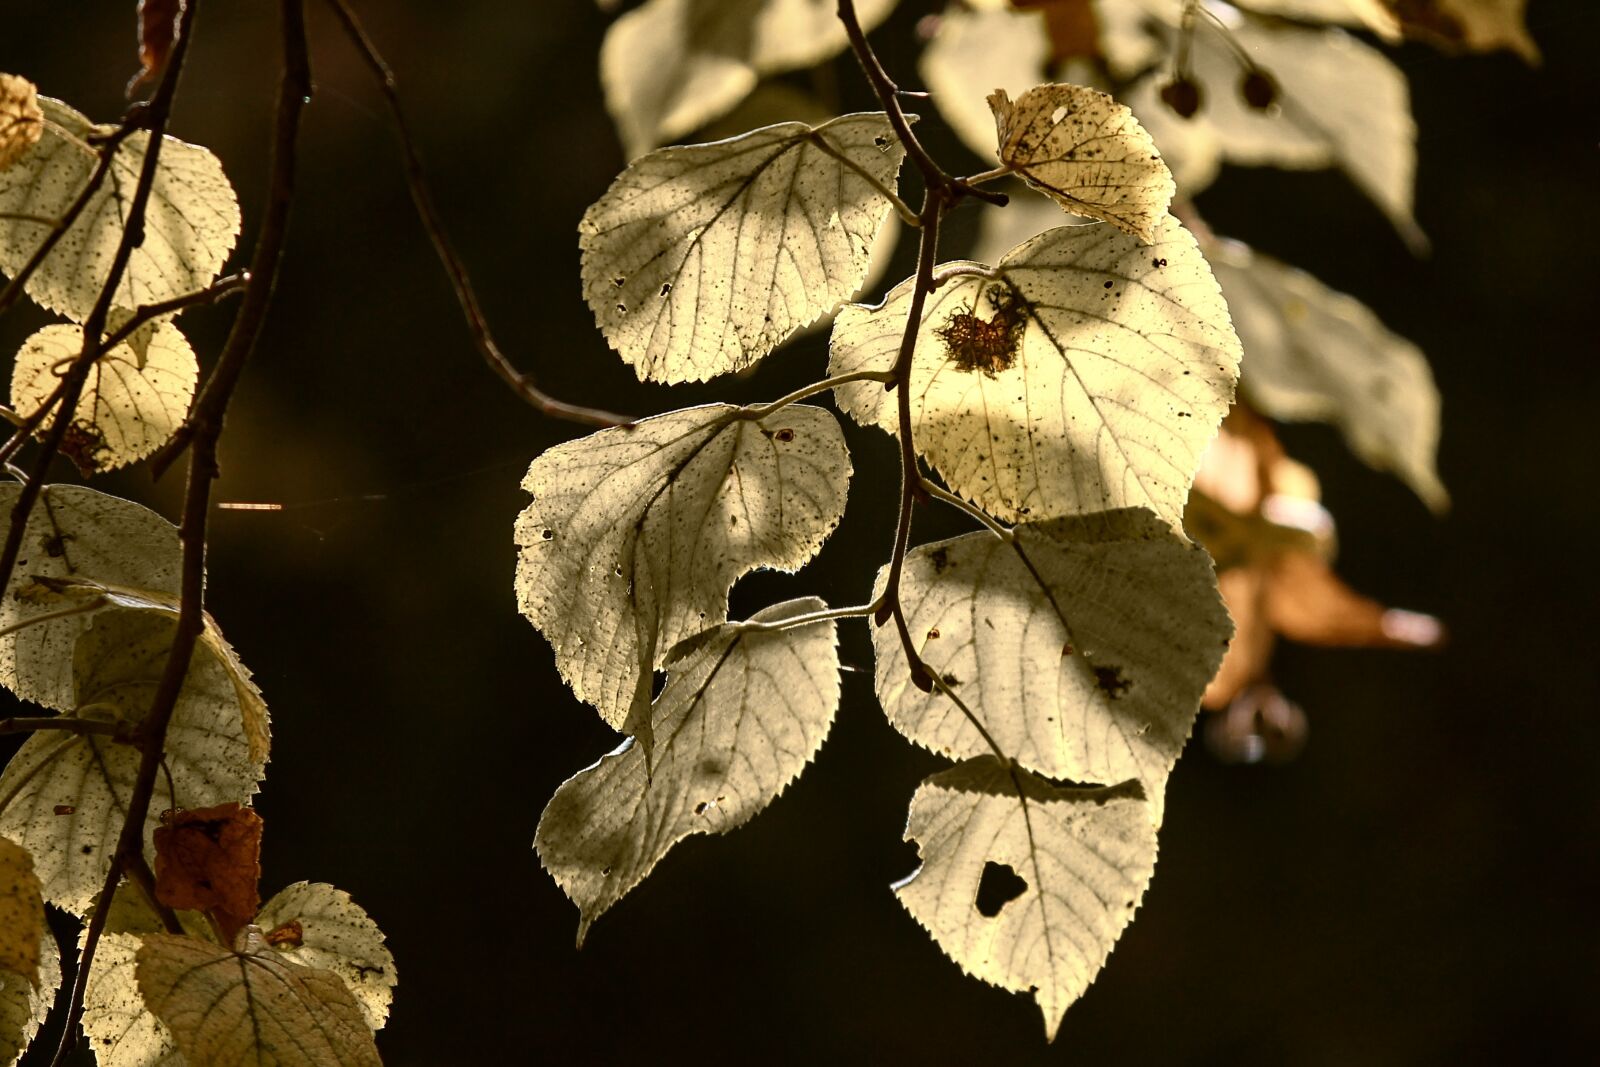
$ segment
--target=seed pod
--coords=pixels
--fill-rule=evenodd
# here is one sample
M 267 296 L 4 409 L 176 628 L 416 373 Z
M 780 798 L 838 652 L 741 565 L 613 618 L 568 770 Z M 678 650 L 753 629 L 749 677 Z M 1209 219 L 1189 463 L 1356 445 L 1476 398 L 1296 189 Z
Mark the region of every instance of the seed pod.
M 1279 89 L 1277 82 L 1268 72 L 1260 68 L 1252 68 L 1242 77 L 1239 87 L 1242 97 L 1249 106 L 1257 110 L 1265 110 L 1277 100 Z
M 1180 76 L 1161 87 L 1160 98 L 1171 110 L 1184 119 L 1191 119 L 1200 108 L 1202 100 L 1200 89 L 1197 83 L 1185 76 Z

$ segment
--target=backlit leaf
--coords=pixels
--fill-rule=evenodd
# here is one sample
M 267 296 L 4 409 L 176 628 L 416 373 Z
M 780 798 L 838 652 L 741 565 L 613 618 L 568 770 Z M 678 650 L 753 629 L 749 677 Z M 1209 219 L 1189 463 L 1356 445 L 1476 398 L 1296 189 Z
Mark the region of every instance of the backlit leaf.
M 1225 305 L 1192 236 L 1168 216 L 1149 246 L 1104 224 L 1056 228 L 1011 251 L 994 269 L 975 264 L 947 264 L 944 268 L 986 272 L 953 276 L 931 295 L 924 309 L 909 385 L 916 445 L 954 490 L 1002 519 L 1038 521 L 1078 513 L 1144 505 L 1176 525 L 1200 458 L 1231 401 L 1240 352 Z M 891 368 L 897 353 L 913 286 L 908 279 L 878 307 L 850 305 L 835 320 L 830 373 Z M 896 429 L 896 397 L 871 381 L 838 387 L 839 404 L 861 423 Z
M 1174 193 L 1173 180 L 1149 136 L 1126 107 L 1098 90 L 1076 85 L 1052 84 L 1031 87 L 1014 104 L 1003 89 L 987 97 L 996 123 L 999 160 L 1070 213 L 1104 221 L 1147 242 L 1152 241 Z
M 28 851 L 13 841 L 0 836 L 0 972 L 24 977 L 35 989 L 39 984 L 41 941 L 45 935 L 45 915 L 40 883 Z
M 137 985 L 151 1011 L 167 1026 L 188 1063 L 288 1067 L 375 1067 L 380 1064 L 371 1030 L 343 980 L 330 971 L 305 967 L 285 960 L 263 942 L 258 927 L 248 927 L 238 952 L 197 939 L 163 934 L 146 935 L 136 953 Z
M 386 1020 L 397 977 L 395 962 L 375 921 L 343 891 L 325 883 L 298 882 L 283 889 L 264 905 L 255 921 L 271 949 L 292 963 L 332 972 L 345 982 L 370 1028 L 380 1029 Z
M 38 987 L 25 976 L 0 970 L 0 1067 L 12 1067 L 43 1024 L 53 1005 L 60 982 L 59 950 L 53 936 L 46 927 L 42 932 L 38 948 Z
M 844 50 L 847 43 L 834 0 L 652 0 L 623 15 L 611 26 L 601 47 L 600 72 L 606 101 L 630 159 L 687 134 L 730 110 L 750 92 L 762 75 L 811 66 Z M 855 6 L 864 28 L 869 31 L 886 17 L 897 0 L 859 0 Z
M 893 189 L 904 152 L 882 113 L 844 116 L 814 128 L 802 123 L 781 123 L 721 142 L 658 150 L 633 163 L 587 212 L 579 226 L 584 294 L 604 335 L 642 378 L 672 382 L 703 380 L 753 365 L 797 331 L 854 294 L 867 276 L 872 243 L 892 208 L 877 186 Z
M 655 744 L 651 766 L 633 738 L 563 784 L 546 807 L 535 840 L 542 862 L 581 911 L 578 937 L 580 945 L 590 924 L 642 880 L 677 842 L 696 833 L 726 833 L 753 818 L 797 778 L 825 738 L 838 704 L 840 687 L 834 623 L 820 622 L 785 630 L 752 632 L 731 624 L 704 637 L 687 656 L 671 664 L 669 678 L 651 713 Z M 825 608 L 820 600 L 810 598 L 778 604 L 755 615 L 753 622 L 774 621 Z
M 237 199 L 217 159 L 208 150 L 168 137 L 164 142 L 148 208 L 144 243 L 134 250 L 113 299 L 113 306 L 129 309 L 182 296 L 210 285 L 234 245 L 241 225 Z M 85 139 L 112 131 L 113 127 L 97 126 L 62 102 L 41 97 L 46 123 L 43 139 L 22 161 L 0 173 L 0 271 L 13 275 L 31 258 L 48 230 L 48 221 L 61 217 L 88 182 L 99 158 Z M 42 305 L 81 323 L 86 318 L 100 293 L 127 220 L 149 136 L 137 131 L 120 146 L 110 172 L 81 215 L 26 284 L 26 292 Z M 5 213 L 18 213 L 31 218 L 6 218 Z
M 103 884 L 137 774 L 139 750 L 103 735 L 40 731 L 23 744 L 0 777 L 0 833 L 22 843 L 33 854 L 47 900 L 81 916 Z M 158 775 L 145 834 L 159 826 L 160 812 L 168 808 L 195 807 L 248 799 L 263 773 L 263 761 L 254 758 L 234 680 L 207 644 L 198 645 L 166 737 L 165 773 Z M 99 613 L 77 642 L 73 660 L 78 679 L 76 715 L 103 721 L 134 724 L 146 715 L 166 664 L 175 623 L 169 616 L 144 611 L 112 610 Z
M 985 531 L 915 548 L 907 557 L 900 592 L 912 638 L 924 663 L 940 677 L 955 699 L 938 687 L 927 693 L 912 685 L 903 647 L 893 626 L 874 629 L 876 693 L 892 723 L 912 741 L 956 760 L 990 753 L 986 733 L 1008 757 L 1048 777 L 1103 784 L 1139 779 L 1158 819 L 1165 782 L 1190 733 L 1204 689 L 1220 663 L 1232 630 L 1206 553 L 1149 512 L 1135 508 L 1016 527 L 1010 544 Z
M 1539 48 L 1527 29 L 1525 18 L 1527 0 L 1382 0 L 1398 16 L 1406 33 L 1448 49 L 1462 49 L 1475 52 L 1488 52 L 1504 49 L 1514 52 L 1532 66 L 1541 62 Z
M 1065 789 L 986 755 L 924 780 L 912 799 L 905 839 L 917 843 L 922 862 L 917 871 L 894 887 L 902 904 L 956 963 L 973 976 L 1012 992 L 1031 992 L 1042 1013 L 1047 1037 L 1053 1041 L 1066 1008 L 1088 989 L 1136 909 L 1152 876 L 1156 855 L 1155 831 L 1136 783 L 1101 789 Z
M 652 675 L 673 645 L 726 620 L 728 588 L 737 577 L 759 567 L 795 570 L 812 556 L 843 515 L 851 465 L 835 416 L 820 408 L 794 404 L 757 421 L 731 405 L 707 405 L 647 419 L 630 428 L 609 429 L 550 449 L 533 463 L 522 485 L 536 497 L 518 519 L 515 538 L 521 550 L 516 586 L 521 610 L 552 643 L 563 678 L 615 728 L 648 708 Z
M 34 579 L 92 581 L 108 586 L 139 589 L 176 598 L 180 588 L 181 551 L 176 528 L 159 515 L 135 503 L 78 486 L 54 485 L 44 487 L 28 519 L 11 587 L 0 600 L 0 631 L 15 630 L 0 637 L 0 681 L 20 697 L 60 711 L 74 708 L 73 650 L 79 637 L 93 622 L 88 600 L 67 602 Z M 7 524 L 22 487 L 0 482 L 0 528 Z M 86 609 L 81 614 L 62 614 L 73 606 Z
M 176 325 L 163 321 L 150 323 L 98 359 L 90 369 L 72 422 L 60 451 L 87 473 L 111 470 L 144 458 L 164 443 L 183 422 L 195 390 L 198 368 L 193 350 Z M 32 335 L 18 352 L 11 389 L 12 406 L 25 416 L 43 404 L 59 384 L 65 363 L 77 357 L 83 348 L 83 331 L 72 325 L 49 325 Z
M 1426 358 L 1414 344 L 1389 331 L 1371 310 L 1355 298 L 1328 288 L 1312 276 L 1234 242 L 1221 240 L 1210 249 L 1208 258 L 1227 300 L 1247 358 L 1242 387 L 1254 407 L 1274 419 L 1327 421 L 1340 428 L 1353 451 L 1370 466 L 1398 474 L 1432 510 L 1444 510 L 1449 497 L 1437 474 L 1436 461 L 1440 422 L 1440 400 Z
M 0 171 L 7 169 L 29 152 L 40 141 L 43 131 L 43 113 L 40 107 L 35 86 L 30 81 L 17 75 L 0 73 Z
M 986 162 L 995 158 L 995 119 L 985 100 L 997 88 L 1018 95 L 1047 80 L 1049 45 L 1043 16 L 1036 11 L 1021 12 L 1002 7 L 986 10 L 973 10 L 952 4 L 940 18 L 937 32 L 922 53 L 918 69 L 942 117 L 973 153 Z

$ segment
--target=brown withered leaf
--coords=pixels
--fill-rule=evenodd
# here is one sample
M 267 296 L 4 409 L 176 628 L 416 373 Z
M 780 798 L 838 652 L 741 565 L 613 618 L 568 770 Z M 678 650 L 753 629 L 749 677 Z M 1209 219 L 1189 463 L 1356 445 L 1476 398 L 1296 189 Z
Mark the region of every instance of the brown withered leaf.
M 259 890 L 262 819 L 251 809 L 232 802 L 205 808 L 165 812 L 161 826 L 154 831 L 156 886 L 157 899 L 170 908 L 210 912 L 229 942 L 255 916 L 260 904 Z
M 1412 649 L 1436 648 L 1445 640 L 1442 623 L 1430 616 L 1390 608 L 1349 588 L 1333 571 L 1334 528 L 1332 518 L 1321 505 L 1315 478 L 1307 469 L 1287 457 L 1268 422 L 1241 405 L 1235 407 L 1202 463 L 1185 515 L 1186 528 L 1211 554 L 1217 565 L 1219 588 L 1237 627 L 1235 636 L 1202 701 L 1205 709 L 1216 711 L 1244 701 L 1256 709 L 1253 721 L 1260 719 L 1261 708 L 1284 712 L 1267 677 L 1277 636 L 1312 645 Z
M 28 152 L 41 139 L 43 128 L 43 113 L 40 107 L 35 86 L 28 80 L 16 75 L 0 73 L 0 170 L 6 169 Z
M 1525 20 L 1527 0 L 1385 0 L 1386 5 L 1398 18 L 1404 31 L 1408 35 L 1446 49 L 1476 52 L 1489 52 L 1505 49 L 1513 52 L 1532 66 L 1542 62 L 1539 48 L 1528 31 Z
M 178 21 L 184 6 L 184 0 L 140 0 L 138 7 L 138 27 L 140 70 L 127 86 L 126 93 L 130 98 L 142 89 L 153 84 L 161 76 L 176 41 Z
M 1058 63 L 1076 57 L 1096 57 L 1100 55 L 1100 30 L 1093 0 L 1013 0 L 1011 6 L 1019 10 L 1037 9 L 1042 11 L 1051 48 L 1051 58 Z

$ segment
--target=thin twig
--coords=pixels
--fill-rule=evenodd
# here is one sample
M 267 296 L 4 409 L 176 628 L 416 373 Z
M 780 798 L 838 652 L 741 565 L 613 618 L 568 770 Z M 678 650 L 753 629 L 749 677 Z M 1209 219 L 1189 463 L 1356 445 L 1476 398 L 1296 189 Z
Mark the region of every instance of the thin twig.
M 816 611 L 779 620 L 746 620 L 732 625 L 738 630 L 744 632 L 765 632 L 780 631 L 827 621 L 870 616 L 879 610 L 883 602 L 883 596 L 868 604 Z
M 857 381 L 875 381 L 886 384 L 894 380 L 894 371 L 874 371 L 867 370 L 851 372 L 817 381 L 766 404 L 748 405 L 741 410 L 740 417 L 750 420 L 759 420 L 794 403 L 842 385 Z
M 957 508 L 980 523 L 1002 540 L 1009 543 L 1013 538 L 1013 532 L 970 502 L 923 477 L 920 484 L 922 491 L 933 498 Z
M 207 523 L 212 482 L 217 475 L 217 442 L 234 385 L 259 336 L 272 295 L 285 242 L 293 190 L 300 116 L 312 89 L 302 0 L 283 0 L 280 4 L 284 53 L 277 105 L 267 203 L 253 256 L 243 303 L 212 373 L 188 423 L 194 427 L 179 538 L 183 547 L 179 612 L 165 667 L 150 706 L 137 728 L 140 761 L 109 872 L 100 894 L 101 905 L 91 914 L 70 999 L 65 1030 L 53 1066 L 63 1067 L 83 1012 L 83 999 L 96 948 L 123 868 L 144 853 L 144 831 L 157 775 L 163 766 L 166 735 L 205 619 L 204 586 Z M 170 98 L 168 80 L 175 81 L 198 0 L 187 0 L 177 43 L 154 101 Z
M 0 719 L 0 735 L 5 735 L 44 731 L 57 731 L 80 735 L 95 735 L 116 736 L 123 732 L 121 724 L 107 720 L 95 720 L 63 715 L 51 716 L 18 716 Z
M 393 119 L 403 156 L 406 178 L 418 215 L 452 284 L 475 346 L 491 368 L 511 389 L 542 414 L 587 426 L 606 427 L 633 424 L 633 418 L 600 409 L 571 404 L 553 397 L 535 385 L 528 375 L 517 370 L 495 341 L 465 265 L 455 251 L 435 207 L 430 187 L 401 105 L 393 73 L 345 0 L 326 0 L 380 86 Z

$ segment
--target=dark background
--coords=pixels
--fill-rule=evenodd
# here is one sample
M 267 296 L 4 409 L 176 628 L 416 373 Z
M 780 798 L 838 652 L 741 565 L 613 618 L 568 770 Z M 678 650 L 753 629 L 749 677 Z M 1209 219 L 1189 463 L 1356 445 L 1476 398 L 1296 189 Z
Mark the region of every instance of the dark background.
M 1276 676 L 1312 716 L 1311 744 L 1283 768 L 1226 767 L 1195 743 L 1172 778 L 1157 879 L 1103 974 L 1046 1047 L 1033 1003 L 965 978 L 902 911 L 886 887 L 916 864 L 901 836 L 911 789 L 940 764 L 886 726 L 863 673 L 848 674 L 838 722 L 814 767 L 746 830 L 685 842 L 574 951 L 575 910 L 541 869 L 530 846 L 540 809 L 562 779 L 613 746 L 615 737 L 559 684 L 548 646 L 515 611 L 511 531 L 523 469 L 540 450 L 576 431 L 531 414 L 478 362 L 409 204 L 378 97 L 319 5 L 312 4 L 317 92 L 304 137 L 303 189 L 278 306 L 228 421 L 217 499 L 285 502 L 284 512 L 216 514 L 209 606 L 259 680 L 275 716 L 274 755 L 258 806 L 267 823 L 264 894 L 303 878 L 347 888 L 386 930 L 402 976 L 381 1047 L 390 1065 L 565 1062 L 928 1062 L 1378 1064 L 1579 1062 L 1600 1041 L 1596 770 L 1595 400 L 1597 6 L 1580 0 L 1533 0 L 1529 19 L 1547 62 L 1534 72 L 1509 55 L 1448 59 L 1418 45 L 1399 49 L 1420 124 L 1418 214 L 1435 254 L 1413 261 L 1380 215 L 1338 175 L 1231 170 L 1200 202 L 1210 222 L 1358 295 L 1430 354 L 1445 402 L 1441 469 L 1456 507 L 1438 522 L 1399 483 L 1361 467 L 1327 428 L 1288 428 L 1288 447 L 1317 470 L 1342 532 L 1341 570 L 1360 589 L 1446 618 L 1455 642 L 1439 656 L 1282 648 Z M 562 397 L 644 414 L 714 398 L 768 399 L 823 372 L 821 335 L 769 359 L 752 380 L 673 390 L 640 387 L 599 336 L 579 293 L 575 224 L 624 163 L 597 90 L 596 53 L 607 20 L 588 1 L 410 3 L 361 4 L 400 78 L 443 209 L 508 352 Z M 207 0 L 174 131 L 219 153 L 242 196 L 248 242 L 259 218 L 277 51 L 273 3 Z M 8 0 L 0 27 L 0 65 L 109 122 L 134 63 L 132 0 Z M 895 457 L 885 436 L 848 428 L 857 463 L 849 518 L 811 569 L 741 583 L 736 614 L 779 596 L 818 592 L 835 604 L 860 601 L 891 537 Z M 880 40 L 891 69 L 914 81 L 914 22 L 930 5 L 907 0 Z M 134 471 L 99 483 L 175 516 L 180 480 Z M 204 361 L 216 354 L 228 312 L 192 311 L 183 320 Z M 20 308 L 0 328 L 7 350 L 46 319 Z M 845 661 L 871 668 L 865 627 L 846 625 Z M 929 114 L 924 127 L 941 158 L 970 162 Z M 837 67 L 846 105 L 868 106 L 848 61 Z M 920 541 L 958 528 L 939 514 L 918 524 Z M 906 246 L 887 281 L 910 272 Z

